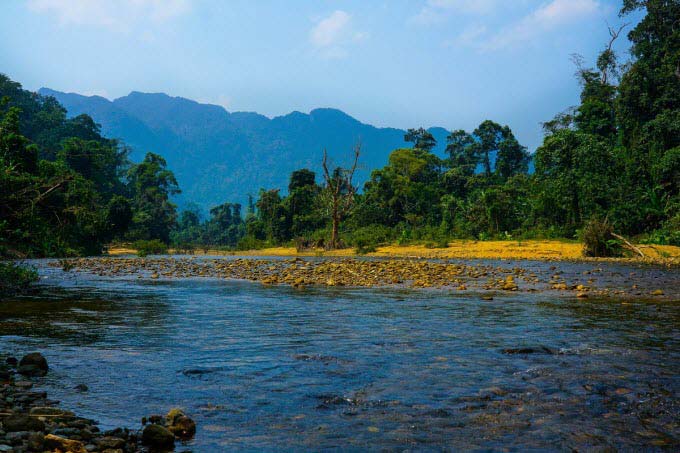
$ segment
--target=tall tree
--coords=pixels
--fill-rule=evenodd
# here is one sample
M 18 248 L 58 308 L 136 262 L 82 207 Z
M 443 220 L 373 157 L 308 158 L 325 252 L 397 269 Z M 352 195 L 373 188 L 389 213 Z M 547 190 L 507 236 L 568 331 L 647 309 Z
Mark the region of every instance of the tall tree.
M 414 144 L 414 148 L 430 152 L 436 145 L 436 140 L 432 134 L 428 131 L 423 128 L 417 129 L 408 129 L 407 133 L 405 134 L 404 139 L 406 142 L 410 142 Z
M 331 174 L 328 165 L 328 158 L 326 150 L 324 150 L 322 164 L 324 175 L 325 186 L 322 192 L 327 212 L 330 218 L 332 228 L 330 242 L 330 247 L 334 249 L 339 247 L 339 226 L 343 219 L 350 213 L 354 206 L 355 196 L 357 189 L 353 183 L 353 178 L 356 170 L 361 149 L 361 145 L 358 142 L 354 147 L 354 159 L 352 165 L 348 168 L 336 167 Z
M 165 159 L 155 153 L 147 153 L 143 161 L 130 169 L 128 174 L 129 184 L 133 194 L 134 214 L 131 235 L 137 239 L 159 239 L 167 243 L 170 238 L 170 232 L 174 227 L 177 219 L 176 206 L 170 199 L 170 195 L 175 195 L 181 192 L 174 174 L 168 169 Z

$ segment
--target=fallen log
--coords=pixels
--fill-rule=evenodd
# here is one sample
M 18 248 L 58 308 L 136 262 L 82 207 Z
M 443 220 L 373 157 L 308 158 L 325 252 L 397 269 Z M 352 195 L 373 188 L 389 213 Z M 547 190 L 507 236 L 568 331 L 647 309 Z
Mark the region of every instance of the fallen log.
M 615 238 L 623 242 L 626 247 L 632 251 L 644 258 L 645 256 L 643 252 L 637 247 L 624 238 L 624 237 L 613 232 L 611 232 L 611 235 Z

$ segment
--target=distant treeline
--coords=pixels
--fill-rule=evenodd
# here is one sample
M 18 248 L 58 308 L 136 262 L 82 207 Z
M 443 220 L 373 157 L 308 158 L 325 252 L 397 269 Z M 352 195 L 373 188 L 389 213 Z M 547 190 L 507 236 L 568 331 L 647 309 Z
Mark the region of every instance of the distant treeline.
M 292 173 L 285 197 L 279 189 L 261 190 L 256 200 L 251 197 L 247 207 L 229 202 L 211 209 L 206 220 L 198 208 L 189 206 L 179 216 L 169 198 L 180 190 L 161 156 L 149 153 L 141 164 L 129 163 L 126 146 L 101 136 L 99 128 L 86 114 L 68 120 L 64 109 L 53 99 L 26 91 L 3 75 L 0 80 L 0 253 L 45 256 L 99 253 L 104 245 L 114 240 L 130 241 L 156 239 L 183 249 L 219 247 L 244 249 L 295 243 L 299 248 L 353 246 L 365 251 L 382 242 L 423 241 L 442 246 L 449 238 L 575 238 L 588 223 L 600 223 L 618 232 L 652 242 L 680 245 L 680 13 L 680 0 L 625 0 L 621 15 L 643 8 L 646 17 L 628 33 L 633 60 L 620 64 L 612 47 L 622 30 L 610 30 L 611 36 L 592 69 L 576 56 L 577 74 L 582 90 L 580 103 L 544 123 L 545 140 L 531 157 L 509 128 L 492 121 L 484 121 L 473 131 L 455 130 L 448 135 L 445 159 L 431 153 L 436 139 L 424 129 L 410 129 L 404 139 L 411 145 L 391 152 L 387 166 L 374 171 L 360 192 L 352 179 L 361 148 L 354 149 L 353 166 L 329 168 L 324 151 L 322 178 L 306 168 Z M 527 172 L 532 159 L 534 172 Z

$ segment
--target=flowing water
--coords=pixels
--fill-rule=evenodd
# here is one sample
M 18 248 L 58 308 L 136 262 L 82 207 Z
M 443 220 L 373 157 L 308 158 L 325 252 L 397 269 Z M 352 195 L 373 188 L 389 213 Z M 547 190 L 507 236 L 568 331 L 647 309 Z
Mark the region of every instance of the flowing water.
M 494 301 L 482 301 L 478 295 L 443 290 L 353 289 L 266 287 L 256 283 L 203 279 L 159 280 L 108 278 L 66 272 L 40 264 L 41 290 L 37 295 L 0 302 L 0 352 L 18 355 L 35 350 L 43 352 L 51 365 L 50 373 L 36 384 L 65 407 L 100 421 L 103 429 L 117 426 L 140 427 L 140 418 L 180 406 L 198 422 L 196 439 L 178 447 L 178 451 L 279 450 L 459 450 L 463 449 L 558 450 L 610 447 L 621 449 L 680 449 L 680 303 L 667 301 L 576 300 L 543 293 L 496 295 Z M 668 281 L 680 282 L 677 271 L 658 271 Z M 73 391 L 77 384 L 87 384 L 88 392 Z

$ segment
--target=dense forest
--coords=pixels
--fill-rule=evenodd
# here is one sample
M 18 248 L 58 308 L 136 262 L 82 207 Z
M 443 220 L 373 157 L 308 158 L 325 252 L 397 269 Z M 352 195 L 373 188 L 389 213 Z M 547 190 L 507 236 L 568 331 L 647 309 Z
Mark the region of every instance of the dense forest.
M 245 206 L 227 202 L 204 213 L 196 206 L 188 206 L 179 214 L 171 198 L 181 190 L 161 154 L 148 153 L 141 163 L 130 163 L 126 145 L 102 136 L 98 125 L 86 114 L 70 118 L 54 98 L 29 92 L 5 76 L 0 76 L 0 254 L 6 256 L 61 256 L 97 254 L 114 241 L 154 240 L 183 249 L 218 247 L 244 249 L 294 243 L 299 248 L 353 246 L 364 252 L 383 242 L 425 241 L 442 247 L 450 238 L 578 238 L 592 224 L 646 241 L 680 246 L 680 4 L 677 0 L 625 0 L 621 15 L 643 8 L 647 15 L 631 30 L 614 30 L 592 68 L 576 56 L 577 76 L 582 88 L 580 103 L 544 123 L 545 140 L 532 156 L 508 127 L 487 119 L 473 131 L 453 130 L 446 139 L 446 159 L 434 155 L 435 138 L 425 129 L 410 129 L 404 138 L 407 145 L 390 153 L 387 165 L 373 171 L 363 188 L 356 187 L 352 178 L 361 158 L 361 143 L 344 157 L 352 161 L 346 167 L 330 165 L 325 151 L 318 151 L 325 171 L 319 177 L 309 169 L 294 170 L 284 196 L 282 189 L 264 189 Z M 623 31 L 629 34 L 632 60 L 621 62 L 612 45 Z

